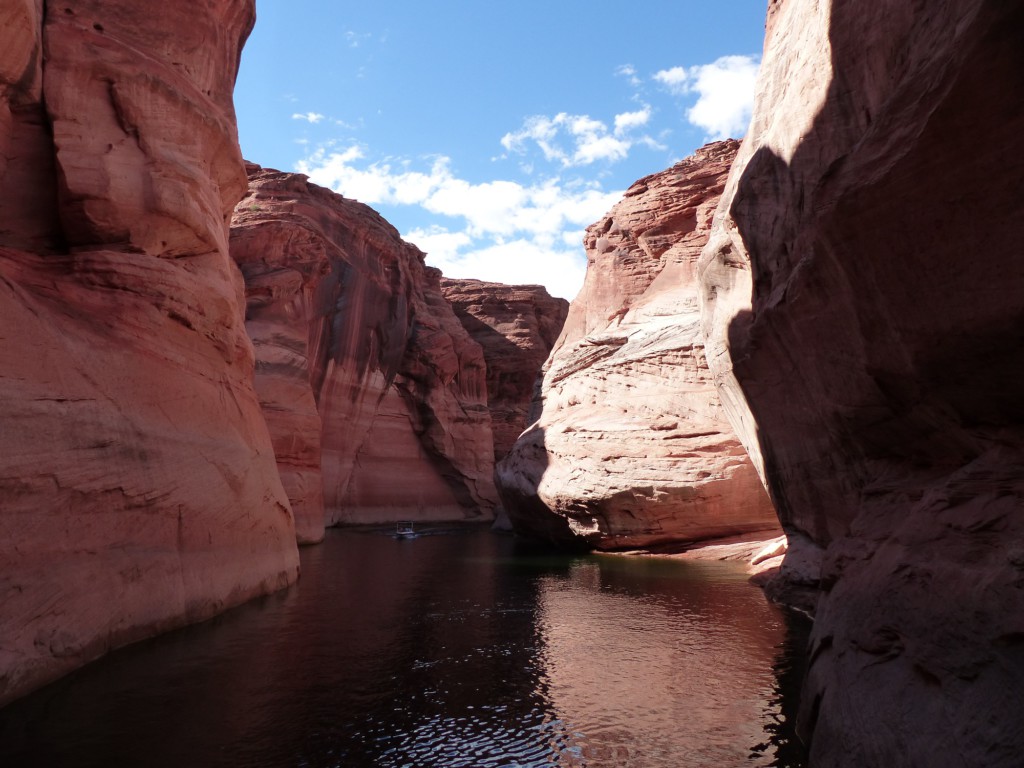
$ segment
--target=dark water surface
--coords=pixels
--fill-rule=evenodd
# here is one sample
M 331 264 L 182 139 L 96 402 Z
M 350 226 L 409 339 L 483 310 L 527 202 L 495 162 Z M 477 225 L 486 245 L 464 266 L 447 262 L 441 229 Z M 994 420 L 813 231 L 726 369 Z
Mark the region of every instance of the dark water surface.
M 301 583 L 290 591 L 247 605 L 212 621 L 121 650 L 0 712 L 0 766 L 139 768 L 382 766 L 487 768 L 491 766 L 609 766 L 666 767 L 803 766 L 802 756 L 790 732 L 805 631 L 772 606 L 735 565 L 602 556 L 577 557 L 530 554 L 508 537 L 476 531 L 401 541 L 366 532 L 329 532 L 325 544 L 303 550 Z

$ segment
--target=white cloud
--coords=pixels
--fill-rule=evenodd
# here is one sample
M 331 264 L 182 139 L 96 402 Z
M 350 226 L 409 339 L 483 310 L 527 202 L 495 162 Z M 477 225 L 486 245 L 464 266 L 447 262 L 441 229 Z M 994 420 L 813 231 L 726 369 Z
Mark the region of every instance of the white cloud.
M 670 69 L 658 71 L 654 74 L 653 79 L 663 85 L 671 92 L 677 95 L 682 95 L 688 92 L 689 85 L 691 77 L 687 69 L 677 66 Z
M 292 115 L 292 119 L 306 121 L 312 124 L 318 123 L 325 119 L 325 115 L 314 112 L 309 112 L 305 113 L 296 113 Z
M 455 178 L 448 174 L 440 183 L 438 187 L 421 203 L 426 210 L 452 218 L 463 217 L 467 220 L 469 233 L 476 235 L 497 235 L 504 236 L 513 234 L 519 227 L 516 217 L 517 212 L 530 207 L 528 190 L 518 183 L 500 180 L 478 184 L 472 184 L 462 179 Z
M 559 125 L 553 119 L 543 116 L 533 116 L 525 119 L 523 128 L 516 132 L 505 134 L 501 140 L 502 146 L 508 151 L 522 154 L 527 150 L 528 141 L 533 141 L 541 150 L 546 160 L 551 161 L 558 161 L 569 165 L 568 157 L 565 152 L 554 143 L 559 131 Z
M 458 261 L 458 252 L 472 244 L 473 239 L 464 232 L 452 232 L 442 227 L 436 225 L 425 229 L 415 229 L 403 235 L 404 239 L 416 245 L 430 257 L 431 264 L 440 268 L 447 276 L 448 272 L 444 267 Z
M 722 57 L 710 64 L 687 68 L 675 67 L 655 73 L 653 79 L 663 85 L 675 95 L 698 94 L 697 102 L 686 112 L 690 123 L 706 131 L 710 139 L 718 139 L 745 135 L 751 116 L 755 82 L 759 65 L 758 59 L 753 56 L 734 55 Z
M 630 64 L 624 64 L 616 68 L 615 74 L 626 78 L 630 85 L 636 87 L 642 85 L 642 80 L 638 77 L 637 72 L 634 66 Z
M 541 150 L 546 161 L 559 163 L 563 168 L 590 165 L 601 161 L 612 163 L 625 159 L 635 144 L 650 145 L 650 137 L 645 136 L 634 139 L 627 136 L 630 131 L 646 124 L 651 115 L 650 107 L 645 106 L 642 110 L 615 115 L 615 132 L 611 132 L 605 123 L 586 115 L 573 115 L 563 112 L 551 117 L 541 115 L 528 117 L 520 130 L 506 134 L 500 141 L 506 150 L 518 154 L 525 154 L 533 143 Z
M 632 143 L 607 135 L 588 134 L 582 137 L 578 143 L 576 151 L 573 156 L 574 164 L 579 165 L 588 165 L 600 160 L 605 160 L 612 162 L 626 158 Z
M 428 253 L 428 261 L 453 277 L 469 277 L 500 282 L 544 283 L 553 294 L 572 298 L 581 283 L 586 264 L 581 243 L 582 229 L 599 218 L 621 198 L 621 192 L 604 192 L 597 183 L 554 179 L 528 184 L 499 179 L 476 184 L 456 176 L 447 157 L 434 158 L 428 170 L 413 170 L 408 162 L 392 160 L 367 163 L 364 150 L 356 145 L 344 149 L 320 148 L 296 166 L 314 182 L 369 204 L 416 206 L 451 223 L 410 231 L 406 237 Z M 584 119 L 575 123 L 575 128 L 592 137 L 597 129 Z M 604 150 L 595 144 L 592 149 L 597 155 Z
M 415 244 L 428 254 L 427 260 L 431 265 L 439 267 L 446 276 L 477 279 L 508 284 L 543 284 L 552 295 L 572 300 L 582 285 L 586 267 L 586 260 L 581 245 L 574 249 L 552 249 L 525 238 L 518 239 L 463 251 L 467 244 L 462 234 L 433 229 L 428 231 L 413 230 L 403 235 L 406 240 Z
M 630 131 L 647 125 L 650 120 L 652 113 L 651 109 L 649 105 L 645 105 L 642 110 L 618 114 L 614 116 L 615 135 L 620 136 Z
M 734 136 L 738 137 L 745 134 L 751 117 L 755 84 L 759 63 L 753 56 L 726 56 L 709 65 L 697 67 L 692 88 L 699 93 L 698 102 L 686 113 L 690 122 L 706 130 L 712 138 L 718 139 Z
M 591 118 L 587 115 L 580 115 L 572 116 L 562 113 L 556 117 L 556 121 L 567 124 L 571 133 L 575 136 L 580 137 L 586 137 L 601 133 L 607 132 L 607 127 L 600 121 Z

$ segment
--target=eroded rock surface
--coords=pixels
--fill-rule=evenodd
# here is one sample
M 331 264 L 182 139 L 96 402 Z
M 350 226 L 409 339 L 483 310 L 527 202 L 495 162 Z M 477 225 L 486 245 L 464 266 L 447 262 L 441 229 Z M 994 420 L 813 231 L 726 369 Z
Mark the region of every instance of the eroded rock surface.
M 253 4 L 247 0 L 221 0 L 201 5 L 141 4 L 124 0 L 72 0 L 46 6 L 39 0 L 11 0 L 0 11 L 0 372 L 0 704 L 118 646 L 196 620 L 293 582 L 299 570 L 291 512 L 276 471 L 271 444 L 252 384 L 253 353 L 243 326 L 242 278 L 228 257 L 226 217 L 246 188 L 230 98 L 241 46 L 253 23 Z
M 487 392 L 494 436 L 494 454 L 496 463 L 506 455 L 526 426 L 535 384 L 542 366 L 561 332 L 569 307 L 568 301 L 550 296 L 542 285 L 507 285 L 476 280 L 441 278 L 442 293 L 469 334 L 482 347 L 487 367 Z
M 1017 766 L 1024 751 L 1024 554 L 1024 355 L 1024 263 L 1020 245 L 1024 219 L 1024 57 L 1024 9 L 1019 4 L 960 0 L 944 3 L 785 0 L 773 4 L 753 122 L 729 182 L 701 268 L 708 356 L 733 423 L 763 475 L 791 539 L 785 563 L 801 588 L 820 587 L 801 726 L 810 743 L 813 766 Z
M 711 144 L 667 171 L 637 181 L 606 218 L 588 228 L 585 240 L 589 264 L 583 289 L 571 305 L 565 327 L 548 361 L 530 425 L 496 473 L 506 512 L 518 530 L 540 538 L 610 549 L 704 540 L 778 527 L 776 518 L 755 471 L 724 415 L 704 359 L 695 276 L 696 261 L 709 232 L 710 222 L 738 144 L 732 141 Z
M 399 519 L 426 520 L 490 519 L 496 500 L 483 352 L 466 332 L 441 294 L 438 271 L 424 266 L 422 254 L 371 208 L 308 182 L 307 177 L 249 166 L 250 193 L 235 209 L 231 233 L 232 254 L 245 275 L 248 307 L 246 324 L 254 340 L 257 358 L 256 386 L 268 418 L 282 476 L 296 512 L 300 540 L 309 543 L 323 538 L 324 525 L 392 522 Z

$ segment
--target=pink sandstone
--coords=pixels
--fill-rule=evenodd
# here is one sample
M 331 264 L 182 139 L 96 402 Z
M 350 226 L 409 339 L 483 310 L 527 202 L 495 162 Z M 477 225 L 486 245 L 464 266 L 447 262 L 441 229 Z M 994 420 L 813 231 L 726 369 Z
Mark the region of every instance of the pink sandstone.
M 569 305 L 565 299 L 551 297 L 542 285 L 506 285 L 475 280 L 441 278 L 442 293 L 469 334 L 483 349 L 487 370 L 488 405 L 491 415 L 496 463 L 507 454 L 525 427 L 537 377 L 564 324 Z
M 1024 752 L 1024 472 L 1024 357 L 1024 262 L 1019 251 L 1024 218 L 1024 58 L 1024 8 L 1020 4 L 959 0 L 947 3 L 774 0 L 752 124 L 728 183 L 700 266 L 706 348 L 726 409 L 772 496 L 791 541 L 772 593 L 800 601 L 816 613 L 800 727 L 810 745 L 812 766 L 1019 766 Z
M 588 267 L 584 287 L 571 305 L 565 326 L 546 364 L 531 424 L 496 471 L 504 506 L 517 530 L 535 537 L 609 550 L 704 540 L 777 528 L 777 521 L 755 471 L 725 417 L 704 359 L 694 269 L 738 143 L 730 141 L 710 145 L 668 170 L 638 181 L 605 218 L 588 228 L 585 239 Z
M 299 572 L 293 522 L 253 386 L 253 354 L 243 326 L 241 277 L 227 255 L 227 215 L 246 187 L 230 99 L 241 46 L 253 23 L 253 4 L 244 0 L 215 0 L 200 7 L 107 0 L 71 0 L 46 6 L 39 0 L 11 0 L 0 9 L 0 295 L 0 595 L 0 704 L 9 701 L 117 646 L 206 617 L 295 581 Z
M 383 524 L 399 520 L 490 520 L 495 504 L 490 422 L 486 404 L 485 366 L 482 351 L 469 337 L 440 293 L 440 273 L 424 265 L 424 256 L 371 208 L 308 182 L 307 177 L 249 166 L 250 192 L 235 210 L 231 233 L 231 252 L 245 275 L 248 304 L 246 324 L 257 350 L 256 386 L 270 427 L 282 477 L 295 511 L 300 542 L 320 541 L 326 524 Z

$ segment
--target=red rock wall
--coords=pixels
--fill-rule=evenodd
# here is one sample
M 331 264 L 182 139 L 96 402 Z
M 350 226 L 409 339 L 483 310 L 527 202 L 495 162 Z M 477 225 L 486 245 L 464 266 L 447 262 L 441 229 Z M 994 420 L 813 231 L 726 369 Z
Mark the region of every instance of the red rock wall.
M 245 600 L 288 585 L 299 574 L 292 516 L 275 468 L 270 440 L 252 385 L 253 353 L 243 327 L 241 278 L 226 253 L 226 216 L 245 188 L 230 97 L 240 48 L 253 23 L 252 2 L 223 0 L 196 7 L 74 0 L 55 5 L 15 0 L 0 8 L 0 562 L 0 704 L 118 646 L 216 613 Z
M 393 227 L 367 206 L 311 184 L 303 176 L 250 167 L 250 194 L 236 207 L 231 234 L 232 254 L 245 275 L 248 300 L 247 325 L 257 350 L 257 387 L 270 425 L 281 473 L 296 512 L 300 541 L 313 542 L 323 538 L 324 525 L 390 522 L 399 519 L 432 520 L 490 519 L 496 499 L 492 481 L 491 438 L 482 352 L 462 328 L 440 292 L 438 271 L 424 267 L 422 252 L 401 239 Z
M 469 334 L 483 348 L 487 369 L 487 391 L 494 435 L 494 455 L 496 463 L 506 455 L 526 426 L 530 405 L 539 373 L 564 324 L 569 305 L 566 300 L 552 297 L 539 285 L 512 286 L 469 279 L 441 279 L 442 293 Z
M 1024 751 L 1023 589 L 1024 467 L 1024 261 L 1019 248 L 1024 221 L 1024 10 L 1019 4 L 965 0 L 943 3 L 784 0 L 777 8 L 768 34 L 751 130 L 732 172 L 701 267 L 708 356 L 736 429 L 757 461 L 793 544 L 775 588 L 792 598 L 794 585 L 818 590 L 809 595 L 817 613 L 801 724 L 815 765 L 1017 766 Z
M 777 528 L 777 521 L 756 473 L 724 415 L 704 359 L 694 266 L 709 231 L 711 218 L 738 144 L 733 140 L 709 145 L 671 169 L 636 182 L 607 216 L 586 230 L 588 266 L 584 287 L 570 307 L 565 327 L 547 362 L 530 425 L 496 472 L 505 509 L 516 529 L 536 537 L 611 549 L 692 542 Z

